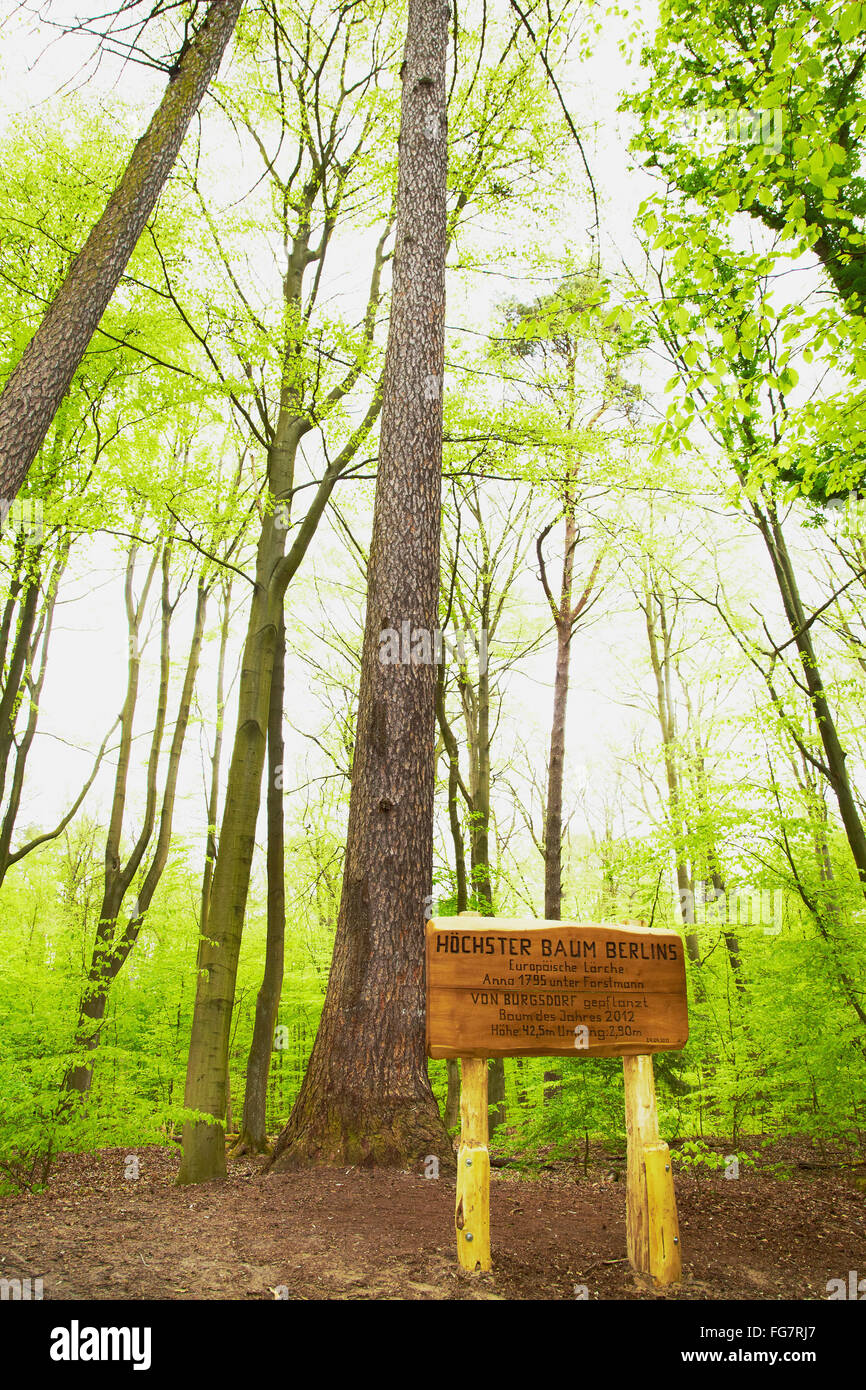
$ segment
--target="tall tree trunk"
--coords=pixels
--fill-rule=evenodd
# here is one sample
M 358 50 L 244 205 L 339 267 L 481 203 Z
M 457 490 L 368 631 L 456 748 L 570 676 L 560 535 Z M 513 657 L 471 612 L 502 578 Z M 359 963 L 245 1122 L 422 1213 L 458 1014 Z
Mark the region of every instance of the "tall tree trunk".
M 671 683 L 672 677 L 671 654 L 671 628 L 663 599 L 655 589 L 648 574 L 642 607 L 645 615 L 650 657 L 656 685 L 656 702 L 668 791 L 669 816 L 676 860 L 676 873 L 682 922 L 685 930 L 685 943 L 689 958 L 696 966 L 701 964 L 700 946 L 695 926 L 694 881 L 689 871 L 685 849 L 685 828 L 682 811 L 682 799 L 676 749 L 677 734 Z
M 199 940 L 196 993 L 185 1084 L 185 1107 L 210 1116 L 210 1120 L 186 1120 L 183 1130 L 183 1156 L 177 1182 L 193 1183 L 223 1178 L 226 1171 L 224 1135 L 231 1023 L 237 973 L 261 795 L 276 636 L 283 615 L 286 590 L 304 558 L 336 484 L 375 424 L 382 403 L 376 392 L 362 420 L 325 471 L 306 514 L 292 529 L 293 541 L 286 553 L 285 546 L 298 446 L 313 424 L 299 392 L 293 335 L 288 336 L 278 418 L 268 450 L 267 475 L 270 497 L 282 499 L 280 513 L 265 511 L 257 549 L 256 572 L 243 654 L 236 726 L 208 911 L 207 934 Z M 303 275 L 312 258 L 309 249 L 310 219 L 302 208 L 282 288 L 288 320 L 302 312 Z M 342 385 L 330 392 L 330 401 L 339 400 L 354 385 L 366 361 L 373 340 L 388 227 L 377 245 L 369 293 L 363 344 Z
M 271 578 L 282 552 L 284 536 L 269 513 L 264 519 L 258 545 L 255 589 L 252 598 L 242 659 L 237 720 L 209 902 L 206 935 L 200 935 L 197 964 L 197 986 L 187 1066 L 184 1106 L 212 1116 L 212 1121 L 186 1121 L 183 1130 L 183 1157 L 177 1180 L 181 1183 L 213 1180 L 225 1176 L 224 1122 L 226 1115 L 230 1034 L 238 961 L 254 849 L 264 767 L 273 662 L 282 603 L 275 607 Z
M 211 757 L 211 775 L 207 806 L 208 823 L 202 884 L 199 931 L 201 936 L 207 936 L 208 919 L 214 866 L 217 855 L 217 824 L 219 797 L 219 784 L 223 739 L 224 735 L 223 726 L 225 707 L 225 669 L 231 610 L 232 578 L 230 574 L 224 581 L 222 616 L 220 628 L 220 641 L 217 670 L 216 703 L 216 722 L 213 751 Z
M 742 997 L 746 992 L 746 984 L 741 952 L 740 940 L 735 923 L 731 921 L 726 882 L 721 871 L 719 856 L 715 841 L 711 840 L 706 846 L 705 850 L 708 878 L 713 890 L 714 900 L 722 906 L 721 930 L 730 967 L 738 994 Z M 708 823 L 707 805 L 704 799 L 705 793 L 699 785 L 697 793 L 703 819 Z M 704 896 L 706 901 L 708 896 L 705 889 Z
M 40 447 L 168 177 L 191 120 L 217 70 L 240 13 L 243 0 L 213 0 L 203 22 L 172 75 L 161 102 L 144 136 L 138 141 L 121 180 L 80 253 L 76 256 L 58 293 L 0 396 L 0 496 L 11 498 L 17 494 Z
M 432 883 L 435 669 L 430 658 L 438 608 L 445 282 L 447 150 L 445 77 L 448 11 L 442 0 L 410 0 L 403 78 L 394 277 L 383 390 L 380 453 L 368 574 L 368 594 L 344 876 L 332 967 L 321 1021 L 300 1093 L 275 1151 L 277 1169 L 315 1161 L 407 1166 L 433 1153 L 451 1165 L 454 1154 L 429 1084 L 425 1054 L 424 903 Z M 380 635 L 407 622 L 428 649 L 407 665 L 382 664 Z
M 866 836 L 847 773 L 847 754 L 842 746 L 823 683 L 796 577 L 781 527 L 773 509 L 763 512 L 755 503 L 753 509 L 773 566 L 786 615 L 803 671 L 803 680 L 809 696 L 826 759 L 820 769 L 833 789 L 863 892 L 866 896 Z M 808 758 L 815 765 L 814 757 L 807 753 Z
M 449 823 L 454 851 L 456 899 L 456 914 L 460 915 L 468 910 L 468 889 L 466 867 L 465 844 L 460 821 L 458 793 L 460 786 L 459 751 L 456 739 L 447 717 L 445 706 L 445 665 L 444 660 L 437 666 L 436 689 L 436 715 L 449 767 L 448 798 Z
M 543 845 L 545 862 L 545 900 L 544 917 L 548 920 L 561 920 L 562 839 L 562 816 L 566 721 L 570 667 L 570 653 L 574 624 L 572 613 L 573 568 L 577 534 L 573 505 L 567 505 L 566 514 L 565 549 L 559 605 L 553 609 L 557 640 L 553 709 L 549 750 Z
M 473 911 L 485 916 L 493 916 L 492 878 L 489 856 L 490 812 L 490 683 L 486 667 L 480 670 L 477 693 L 464 671 L 459 679 L 469 752 L 470 771 L 469 788 L 460 779 L 458 745 L 444 709 L 444 663 L 437 679 L 436 713 L 449 763 L 449 814 L 457 868 L 457 888 L 458 914 L 467 912 L 468 902 L 463 841 L 456 801 L 458 789 L 462 788 L 469 815 L 470 859 Z M 490 1060 L 488 1080 L 489 1134 L 505 1121 L 505 1074 L 504 1057 Z M 449 1062 L 445 1126 L 457 1123 L 460 1085 L 457 1063 Z M 480 610 L 482 629 L 487 627 L 490 595 L 486 586 Z
M 555 599 L 549 585 L 543 551 L 543 544 L 553 525 L 548 526 L 536 540 L 540 577 L 555 626 L 557 638 L 553 709 L 547 773 L 543 843 L 545 866 L 545 920 L 561 920 L 562 839 L 562 821 L 566 720 L 569 685 L 571 644 L 577 622 L 587 606 L 601 568 L 602 554 L 597 556 L 582 594 L 574 604 L 573 595 L 575 553 L 580 537 L 576 516 L 579 456 L 570 454 L 562 494 L 565 520 L 565 542 L 559 599 Z M 573 349 L 569 354 L 566 421 L 569 430 L 574 426 L 576 355 Z M 588 421 L 586 428 L 591 429 L 605 412 L 608 403 L 604 400 Z
M 489 678 L 486 669 L 479 672 L 476 722 L 468 721 L 468 728 L 473 771 L 471 784 L 473 813 L 470 824 L 470 859 L 472 886 L 472 898 L 482 916 L 493 916 L 493 897 L 490 858 L 490 778 L 491 772 L 490 749 L 490 697 Z
M 571 632 L 566 624 L 558 623 L 553 709 L 549 750 L 544 832 L 545 880 L 544 916 L 546 920 L 560 920 L 562 904 L 562 817 L 566 719 L 569 678 Z
M 694 746 L 690 759 L 701 840 L 704 850 L 707 877 L 712 887 L 715 902 L 722 905 L 722 936 L 737 991 L 741 997 L 745 995 L 746 985 L 739 938 L 735 923 L 731 923 L 726 884 L 721 867 L 721 861 L 711 820 L 710 804 L 706 766 L 706 749 L 699 724 L 695 717 L 687 683 L 680 678 L 686 705 L 689 725 L 692 730 Z M 707 898 L 705 882 L 704 894 L 705 902 Z
M 553 617 L 557 638 L 553 709 L 548 761 L 543 844 L 545 871 L 545 901 L 544 916 L 546 920 L 560 920 L 562 907 L 562 822 L 566 721 L 570 671 L 570 650 L 576 622 L 587 604 L 601 564 L 601 556 L 597 558 L 583 594 L 577 604 L 573 605 L 574 557 L 579 538 L 574 505 L 574 466 L 565 491 L 565 544 L 559 602 L 555 602 L 548 584 L 542 548 L 546 531 L 538 538 L 537 547 L 541 578 Z M 544 1072 L 543 1100 L 546 1105 L 561 1097 L 561 1070 L 553 1068 Z M 502 1086 L 504 1099 L 504 1075 Z
M 470 784 L 472 811 L 470 822 L 470 859 L 472 883 L 472 898 L 481 916 L 493 916 L 494 912 L 490 858 L 490 773 L 491 769 L 490 746 L 490 686 L 486 666 L 479 673 L 477 697 L 471 701 L 464 700 L 472 772 Z M 488 1128 L 491 1138 L 498 1126 L 505 1122 L 505 1058 L 498 1057 L 490 1060 L 488 1071 Z M 485 592 L 481 610 L 482 627 L 486 627 L 489 607 L 489 594 Z
M 840 947 L 844 941 L 844 913 L 828 840 L 828 816 L 826 803 L 817 783 L 814 771 L 800 749 L 802 773 L 797 768 L 796 761 L 792 758 L 794 773 L 802 793 L 810 826 L 814 857 L 821 885 L 821 894 L 813 899 L 806 890 L 787 842 L 785 848 L 797 888 L 832 958 L 842 993 L 855 1014 L 861 1026 L 866 1025 L 866 1013 L 858 997 L 857 982 L 849 975 L 840 958 Z M 858 1038 L 857 1045 L 860 1052 L 864 1053 L 864 1043 Z
M 284 755 L 283 717 L 286 647 L 286 629 L 282 620 L 278 633 L 271 687 L 268 733 L 267 840 L 267 931 L 265 961 L 262 984 L 257 997 L 253 1035 L 248 1060 L 241 1132 L 232 1155 L 267 1151 L 266 1117 L 267 1085 L 283 981 L 285 924 L 285 873 L 283 787 L 282 774 Z
M 449 774 L 448 787 L 448 804 L 449 822 L 454 852 L 456 896 L 456 912 L 458 916 L 467 911 L 468 903 L 465 847 L 459 812 L 459 765 L 457 744 L 445 714 L 444 702 L 445 664 L 443 660 L 437 668 L 436 711 L 448 763 Z M 446 1060 L 447 1088 L 444 1116 L 444 1124 L 449 1131 L 460 1122 L 460 1093 L 461 1083 L 458 1059 L 450 1058 Z

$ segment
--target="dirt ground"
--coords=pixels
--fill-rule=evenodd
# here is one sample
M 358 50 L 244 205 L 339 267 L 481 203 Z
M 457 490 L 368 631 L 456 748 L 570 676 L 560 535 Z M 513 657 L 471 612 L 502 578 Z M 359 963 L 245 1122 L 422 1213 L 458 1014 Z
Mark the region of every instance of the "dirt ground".
M 506 1169 L 494 1171 L 491 1186 L 492 1274 L 473 1277 L 458 1272 L 453 1237 L 454 1180 L 393 1171 L 334 1168 L 266 1176 L 259 1161 L 233 1161 L 227 1182 L 183 1189 L 173 1185 L 179 1156 L 175 1148 L 141 1148 L 139 1178 L 126 1177 L 129 1151 L 116 1149 L 60 1158 L 45 1191 L 0 1199 L 0 1277 L 42 1277 L 44 1299 L 329 1299 L 334 1300 L 575 1299 L 575 1286 L 585 1285 L 591 1299 L 827 1299 L 827 1280 L 866 1270 L 866 1199 L 851 1170 L 801 1169 L 791 1156 L 788 1181 L 774 1172 L 746 1169 L 736 1181 L 717 1174 L 677 1172 L 676 1185 L 684 1264 L 683 1284 L 659 1294 L 634 1276 L 625 1257 L 625 1164 L 600 1155 L 584 1175 L 580 1165 L 552 1165 L 550 1171 L 529 1176 Z

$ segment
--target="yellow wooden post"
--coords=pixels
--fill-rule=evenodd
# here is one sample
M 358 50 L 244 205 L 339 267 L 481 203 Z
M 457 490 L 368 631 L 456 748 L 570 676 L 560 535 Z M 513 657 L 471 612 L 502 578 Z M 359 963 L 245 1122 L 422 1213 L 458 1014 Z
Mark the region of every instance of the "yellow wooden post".
M 489 1203 L 490 1183 L 490 1167 L 488 1145 L 488 1059 L 463 1057 L 461 1061 L 461 1134 L 458 1156 L 455 1223 L 458 1259 L 462 1268 L 472 1273 L 486 1272 L 491 1269 Z
M 648 1274 L 659 1284 L 675 1283 L 681 1275 L 681 1259 L 675 1198 L 668 1148 L 659 1138 L 652 1058 L 649 1054 L 623 1057 L 627 1143 L 627 1251 L 629 1260 L 636 1271 Z
M 681 1278 L 681 1256 L 678 1221 L 670 1154 L 667 1144 L 661 1142 L 644 1148 L 644 1162 L 649 1214 L 649 1266 L 652 1277 L 660 1286 L 675 1283 Z

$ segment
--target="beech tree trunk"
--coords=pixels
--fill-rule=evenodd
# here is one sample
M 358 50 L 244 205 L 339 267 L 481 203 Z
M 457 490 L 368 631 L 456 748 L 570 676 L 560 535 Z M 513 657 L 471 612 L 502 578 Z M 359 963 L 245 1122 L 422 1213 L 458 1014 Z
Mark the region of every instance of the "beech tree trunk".
M 381 408 L 377 394 L 339 453 L 329 463 L 303 519 L 292 527 L 292 544 L 285 551 L 297 450 L 313 423 L 300 393 L 297 373 L 287 370 L 295 351 L 290 338 L 276 422 L 268 451 L 267 476 L 271 497 L 284 499 L 282 513 L 268 510 L 264 516 L 257 549 L 255 581 L 243 654 L 236 726 L 207 913 L 207 934 L 201 933 L 197 964 L 197 985 L 184 1094 L 185 1107 L 212 1118 L 185 1121 L 183 1131 L 183 1157 L 177 1180 L 181 1184 L 215 1180 L 226 1176 L 225 1134 L 231 1019 L 259 809 L 267 739 L 273 666 L 287 587 L 303 561 L 334 487 L 366 438 Z M 282 291 L 289 311 L 301 310 L 304 269 L 317 257 L 309 251 L 309 207 L 300 208 Z M 355 384 L 366 361 L 373 338 L 387 230 L 378 244 L 371 280 L 363 345 L 341 384 L 329 393 L 330 406 L 342 399 Z
M 596 559 L 585 589 L 577 604 L 573 603 L 574 557 L 579 538 L 575 515 L 574 495 L 576 467 L 574 461 L 565 491 L 565 545 L 559 603 L 555 602 L 547 580 L 542 547 L 546 531 L 538 538 L 537 547 L 541 579 L 554 621 L 557 637 L 553 708 L 548 763 L 543 843 L 545 870 L 545 920 L 560 920 L 562 908 L 562 822 L 566 721 L 569 686 L 571 644 L 576 624 L 588 601 L 599 572 L 601 556 Z M 543 1102 L 548 1103 L 561 1097 L 561 1071 L 554 1068 L 544 1072 Z M 591 423 L 602 414 L 603 406 Z
M 468 900 L 465 849 L 459 813 L 459 769 L 457 744 L 446 718 L 444 706 L 445 666 L 444 660 L 437 667 L 436 710 L 448 762 L 449 773 L 448 790 L 449 823 L 454 850 L 455 872 L 456 912 L 458 916 L 468 910 Z M 458 1060 L 450 1057 L 446 1061 L 447 1087 L 444 1117 L 446 1129 L 453 1129 L 460 1122 L 460 1102 L 461 1080 Z
M 463 686 L 464 710 L 471 765 L 470 783 L 471 803 L 470 832 L 470 859 L 473 903 L 481 916 L 494 916 L 490 859 L 490 787 L 491 777 L 490 682 L 486 667 L 479 672 L 477 695 L 470 699 L 471 690 Z M 505 1089 L 505 1058 L 490 1058 L 488 1069 L 488 1132 L 491 1139 L 496 1129 L 506 1120 Z M 480 614 L 483 628 L 488 627 L 489 594 L 485 592 Z
M 267 1086 L 283 980 L 285 927 L 285 885 L 284 822 L 282 769 L 284 756 L 283 715 L 286 644 L 285 624 L 283 620 L 278 633 L 271 687 L 268 733 L 267 849 L 267 932 L 265 961 L 262 984 L 257 997 L 253 1035 L 248 1059 L 241 1131 L 232 1156 L 248 1153 L 264 1153 L 267 1149 L 266 1116 Z
M 549 585 L 543 551 L 543 543 L 553 526 L 548 526 L 536 540 L 540 577 L 551 612 L 557 636 L 553 707 L 547 775 L 543 844 L 545 867 L 545 919 L 561 920 L 562 839 L 562 817 L 566 723 L 569 685 L 571 644 L 576 625 L 586 608 L 597 582 L 603 555 L 598 553 L 581 596 L 574 602 L 573 595 L 575 553 L 580 537 L 575 514 L 578 460 L 572 458 L 563 493 L 565 516 L 565 545 L 559 599 L 555 599 Z M 588 423 L 590 427 L 600 418 L 607 406 L 604 401 Z M 571 427 L 574 412 L 572 403 L 567 421 Z
M 738 994 L 743 997 L 746 992 L 746 983 L 739 936 L 730 914 L 727 896 L 727 885 L 722 873 L 721 862 L 714 833 L 711 829 L 711 815 L 707 782 L 705 749 L 698 727 L 694 733 L 695 745 L 692 759 L 694 771 L 694 793 L 703 827 L 707 873 L 715 898 L 715 902 L 723 904 L 722 919 L 722 936 Z M 684 685 L 684 693 L 691 723 L 692 719 L 692 709 L 688 691 Z
M 179 63 L 145 135 L 137 143 L 121 180 L 79 254 L 74 259 L 65 280 L 0 396 L 0 496 L 11 500 L 17 494 L 40 447 L 170 173 L 191 120 L 217 70 L 240 13 L 243 0 L 213 0 L 201 26 Z
M 283 596 L 273 592 L 272 576 L 282 556 L 285 536 L 269 513 L 264 518 L 257 551 L 256 578 L 242 660 L 236 729 L 228 774 L 225 802 L 209 898 L 206 935 L 200 935 L 197 963 L 197 983 L 185 1087 L 184 1107 L 213 1116 L 211 1121 L 186 1121 L 183 1130 L 183 1156 L 178 1178 L 179 1183 L 206 1181 L 223 1177 L 226 1171 L 224 1133 L 228 1093 L 228 1062 L 236 977 L 254 848 L 265 758 L 271 678 Z
M 220 774 L 223 740 L 223 726 L 225 706 L 225 669 L 231 612 L 232 578 L 230 574 L 224 580 L 216 690 L 216 722 L 213 751 L 211 757 L 211 771 L 207 805 L 208 825 L 202 884 L 200 916 L 200 935 L 206 936 L 214 865 L 217 855 L 217 824 Z
M 830 951 L 844 997 L 855 1013 L 861 1026 L 866 1025 L 866 1013 L 858 997 L 857 985 L 840 961 L 839 941 L 845 938 L 841 926 L 845 916 L 841 908 L 828 839 L 826 806 L 813 788 L 807 803 L 809 818 L 811 823 L 814 852 L 824 894 L 824 902 L 818 902 L 814 917 L 818 931 Z M 808 765 L 804 765 L 805 772 L 808 786 L 809 772 Z M 861 1052 L 864 1046 L 858 1041 Z
M 429 1084 L 425 1054 L 424 903 L 432 884 L 435 669 L 430 658 L 438 608 L 445 283 L 447 142 L 445 78 L 448 10 L 442 0 L 410 0 L 403 78 L 394 277 L 383 389 L 380 453 L 368 574 L 368 594 L 345 866 L 334 954 L 323 1014 L 299 1096 L 278 1143 L 273 1167 L 280 1169 L 311 1162 L 407 1166 L 432 1155 L 453 1166 L 453 1151 Z M 407 664 L 383 664 L 380 636 L 408 621 L 412 632 L 412 660 Z
M 544 834 L 545 882 L 545 920 L 559 920 L 561 915 L 562 839 L 562 820 L 566 719 L 569 684 L 571 643 L 574 627 L 572 612 L 573 565 L 576 540 L 576 529 L 573 508 L 569 507 L 566 514 L 565 552 L 563 563 L 560 605 L 555 617 L 557 641 L 554 688 L 554 697 L 549 752 Z
M 832 711 L 824 689 L 823 681 L 793 566 L 782 530 L 774 511 L 764 512 L 755 504 L 753 510 L 772 563 L 787 619 L 802 667 L 804 684 L 808 693 L 826 759 L 820 766 L 811 754 L 806 753 L 813 766 L 818 766 L 833 790 L 864 895 L 866 895 L 866 835 L 847 772 L 847 753 L 841 743 Z
M 686 828 L 683 822 L 682 799 L 676 749 L 677 734 L 671 682 L 671 626 L 663 598 L 656 590 L 648 570 L 642 606 L 645 615 L 650 657 L 656 685 L 656 704 L 662 743 L 668 794 L 670 825 L 675 848 L 677 882 L 687 955 L 696 966 L 701 964 L 700 944 L 696 928 L 693 876 L 689 872 L 685 847 Z

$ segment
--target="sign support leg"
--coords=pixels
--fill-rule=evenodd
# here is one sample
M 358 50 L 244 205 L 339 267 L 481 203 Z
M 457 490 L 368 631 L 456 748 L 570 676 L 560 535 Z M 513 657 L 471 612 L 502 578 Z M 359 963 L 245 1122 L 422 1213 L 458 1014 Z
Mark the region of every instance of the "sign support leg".
M 681 1275 L 681 1256 L 675 1194 L 668 1146 L 659 1139 L 658 1122 L 652 1060 L 650 1054 L 623 1057 L 627 1143 L 627 1250 L 630 1263 L 637 1272 L 649 1274 L 659 1286 L 678 1282 Z
M 461 1267 L 471 1273 L 483 1273 L 491 1269 L 489 1208 L 490 1170 L 488 1143 L 488 1059 L 463 1057 L 461 1061 L 461 1133 L 458 1157 L 455 1222 L 458 1260 Z

